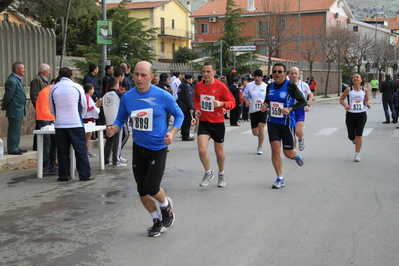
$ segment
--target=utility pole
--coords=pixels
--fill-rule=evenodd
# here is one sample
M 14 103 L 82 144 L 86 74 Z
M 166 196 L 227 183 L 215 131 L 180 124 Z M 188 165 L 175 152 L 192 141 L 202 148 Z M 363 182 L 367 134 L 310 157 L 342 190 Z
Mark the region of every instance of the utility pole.
M 298 68 L 301 69 L 301 0 L 298 0 L 298 35 L 297 40 L 298 58 Z
M 105 69 L 107 57 L 107 46 L 106 44 L 102 44 L 101 47 L 101 56 L 102 60 L 101 77 L 103 78 L 105 75 Z M 106 0 L 102 0 L 102 20 L 106 20 Z

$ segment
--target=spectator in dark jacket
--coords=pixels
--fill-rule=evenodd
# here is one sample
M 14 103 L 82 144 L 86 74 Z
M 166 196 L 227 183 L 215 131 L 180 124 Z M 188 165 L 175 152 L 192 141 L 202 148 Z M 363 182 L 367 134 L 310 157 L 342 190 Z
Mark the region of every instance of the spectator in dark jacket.
M 233 83 L 234 82 L 229 88 L 230 90 L 235 99 L 236 105 L 233 109 L 230 110 L 230 125 L 233 126 L 241 126 L 236 122 L 238 122 L 240 114 L 241 101 L 240 96 L 240 90 L 238 85 L 239 81 L 239 78 L 237 77 L 233 79 Z
M 102 95 L 106 95 L 105 94 L 108 90 L 108 84 L 111 77 L 113 77 L 114 70 L 113 66 L 109 65 L 108 64 L 105 68 L 105 74 L 102 80 Z
M 394 94 L 397 90 L 397 84 L 391 79 L 390 74 L 385 74 L 386 80 L 382 82 L 380 87 L 380 91 L 382 94 L 382 100 L 383 108 L 385 113 L 386 121 L 383 122 L 383 124 L 390 124 L 390 120 L 388 108 L 388 106 L 391 111 L 392 115 L 392 123 L 397 123 L 398 119 L 397 114 L 394 107 Z
M 124 79 L 122 83 L 122 87 L 127 91 L 131 89 L 133 87 L 132 82 L 129 75 L 130 75 L 131 67 L 130 69 L 130 64 L 126 63 L 122 63 L 121 62 L 120 67 L 124 72 Z
M 99 72 L 98 67 L 96 64 L 90 64 L 89 67 L 89 73 L 85 75 L 84 79 L 83 80 L 83 85 L 90 83 L 93 85 L 95 90 L 92 96 L 93 101 L 95 102 L 101 98 L 102 97 L 102 93 L 98 84 L 96 76 L 98 73 Z
M 36 101 L 39 93 L 44 87 L 48 86 L 48 79 L 51 72 L 51 67 L 47 64 L 41 64 L 39 67 L 39 72 L 31 82 L 30 85 L 30 99 L 35 109 L 36 107 Z
M 47 64 L 44 63 L 39 66 L 39 72 L 33 80 L 31 81 L 30 86 L 30 98 L 33 105 L 36 110 L 36 101 L 38 97 L 39 92 L 44 88 L 48 86 L 48 79 L 51 72 L 51 67 Z M 36 151 L 37 149 L 37 137 L 38 136 L 34 135 L 33 142 L 33 150 Z M 36 125 L 35 130 L 40 129 L 37 124 Z
M 193 74 L 185 74 L 184 78 L 180 85 L 179 85 L 177 94 L 178 98 L 178 103 L 184 115 L 184 119 L 183 123 L 181 127 L 182 141 L 192 141 L 196 138 L 190 136 L 190 131 L 192 116 L 194 109 L 193 99 L 194 97 L 194 90 L 192 85 L 193 79 Z
M 155 85 L 167 91 L 171 94 L 172 94 L 172 91 L 170 85 L 170 81 L 169 77 L 167 73 L 161 73 L 159 77 L 159 82 Z
M 161 73 L 159 77 L 159 83 L 155 85 L 165 90 L 171 94 L 172 96 L 173 94 L 170 84 L 170 80 L 169 77 L 167 73 Z M 172 115 L 168 113 L 167 115 L 167 119 L 166 120 L 167 126 L 169 126 L 169 121 L 171 116 Z

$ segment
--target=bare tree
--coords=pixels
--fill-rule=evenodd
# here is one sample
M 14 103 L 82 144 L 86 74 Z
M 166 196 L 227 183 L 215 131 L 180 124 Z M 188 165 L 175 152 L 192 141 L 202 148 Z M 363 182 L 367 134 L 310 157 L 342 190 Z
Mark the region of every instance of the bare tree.
M 62 48 L 60 62 L 60 70 L 63 66 L 63 62 L 64 58 L 66 55 L 66 47 L 67 31 L 68 27 L 69 15 L 71 7 L 71 1 L 73 0 L 68 0 L 67 6 L 66 9 L 66 13 L 65 17 L 63 16 L 59 19 L 61 19 L 62 37 Z
M 329 27 L 326 31 L 322 39 L 323 45 L 323 50 L 325 58 L 328 64 L 328 68 L 325 87 L 325 97 L 327 97 L 328 88 L 329 84 L 329 80 L 331 69 L 331 63 L 335 61 L 345 50 L 351 37 L 348 29 L 340 27 Z M 337 60 L 337 63 L 340 64 L 339 60 Z
M 363 60 L 365 56 L 369 54 L 372 50 L 373 37 L 369 34 L 365 33 L 353 33 L 352 36 L 352 41 L 347 52 L 346 53 L 344 58 L 350 69 L 354 68 L 355 66 L 357 69 L 357 73 L 360 73 L 360 69 L 363 63 Z M 353 63 L 353 67 L 352 66 Z
M 297 15 L 288 13 L 289 7 L 289 1 L 268 0 L 261 0 L 260 5 L 260 13 L 262 14 L 257 21 L 259 24 L 258 30 L 259 38 L 263 39 L 268 50 L 268 73 L 272 72 L 271 71 L 271 58 L 274 53 L 278 56 L 278 52 L 281 47 L 285 44 L 296 40 L 297 36 L 295 35 L 297 23 Z
M 377 43 L 378 51 L 377 55 L 378 53 L 377 59 L 378 57 L 379 70 L 380 74 L 383 69 L 387 72 L 388 72 L 388 68 L 393 66 L 397 62 L 396 51 L 396 46 L 395 44 L 390 42 L 390 37 L 388 36 L 384 38 L 381 38 Z
M 60 66 L 61 69 L 63 63 L 63 59 L 66 54 L 66 45 L 68 25 L 68 20 L 71 18 L 78 18 L 83 16 L 87 14 L 89 10 L 98 8 L 94 1 L 90 0 L 59 0 L 55 1 L 45 0 L 19 0 L 16 6 L 17 10 L 26 16 L 31 17 L 38 21 L 42 23 L 42 22 L 50 20 L 56 22 L 60 21 L 61 24 L 62 48 Z
M 301 54 L 302 56 L 309 64 L 310 77 L 313 76 L 313 64 L 317 57 L 321 55 L 323 50 L 323 30 L 318 27 L 312 27 L 312 28 L 311 32 L 315 32 L 314 36 L 310 37 L 309 38 L 302 41 L 301 46 Z

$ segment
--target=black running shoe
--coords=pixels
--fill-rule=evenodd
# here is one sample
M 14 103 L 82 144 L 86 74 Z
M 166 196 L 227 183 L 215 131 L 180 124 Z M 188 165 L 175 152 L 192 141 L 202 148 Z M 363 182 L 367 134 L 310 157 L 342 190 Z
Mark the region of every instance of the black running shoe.
M 154 224 L 153 225 L 153 226 L 147 229 L 148 235 L 150 237 L 156 237 L 161 235 L 161 233 L 165 232 L 166 228 L 163 224 L 159 219 L 153 219 Z
M 169 205 L 168 206 L 164 208 L 160 208 L 161 210 L 162 217 L 163 223 L 166 228 L 171 226 L 174 223 L 175 217 L 173 210 L 173 205 L 172 201 L 170 197 L 167 197 L 168 201 L 169 201 Z

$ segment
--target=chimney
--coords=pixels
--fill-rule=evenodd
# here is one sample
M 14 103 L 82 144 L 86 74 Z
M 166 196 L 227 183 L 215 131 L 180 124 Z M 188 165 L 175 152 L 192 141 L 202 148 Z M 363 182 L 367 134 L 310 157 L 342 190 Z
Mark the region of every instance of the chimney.
M 186 6 L 189 12 L 191 12 L 191 5 L 190 1 L 187 1 Z
M 396 20 L 399 20 L 399 13 L 397 13 L 396 16 Z

